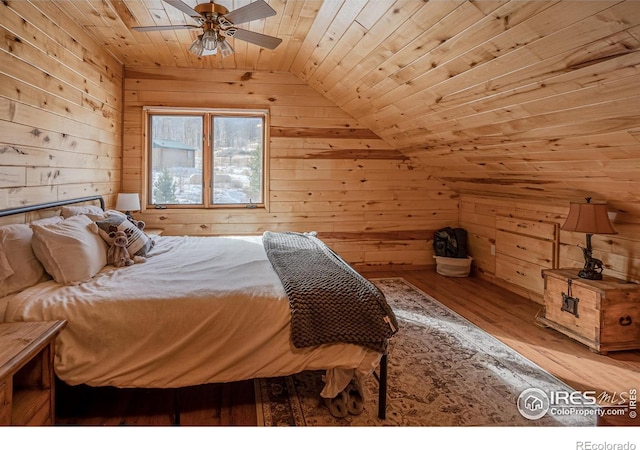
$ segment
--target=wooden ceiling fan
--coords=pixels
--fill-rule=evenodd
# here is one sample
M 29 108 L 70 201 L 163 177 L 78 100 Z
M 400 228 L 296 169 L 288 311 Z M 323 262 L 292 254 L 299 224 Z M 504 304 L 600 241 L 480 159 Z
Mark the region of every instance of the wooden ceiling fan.
M 186 14 L 196 21 L 197 25 L 184 24 L 180 25 L 132 27 L 133 30 L 144 32 L 153 31 L 161 31 L 185 29 L 202 29 L 203 33 L 196 38 L 189 48 L 190 52 L 199 57 L 220 53 L 223 58 L 235 52 L 225 38 L 239 39 L 268 49 L 274 49 L 281 43 L 283 39 L 235 27 L 236 25 L 272 16 L 277 13 L 263 0 L 259 0 L 230 12 L 223 6 L 213 2 L 198 4 L 193 8 L 179 0 L 162 0 Z

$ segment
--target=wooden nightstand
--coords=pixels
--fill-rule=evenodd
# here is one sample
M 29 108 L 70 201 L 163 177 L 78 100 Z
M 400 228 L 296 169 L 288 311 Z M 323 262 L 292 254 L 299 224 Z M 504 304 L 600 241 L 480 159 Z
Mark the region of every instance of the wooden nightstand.
M 55 425 L 55 387 L 53 366 L 55 351 L 55 338 L 66 323 L 65 321 L 55 321 L 51 322 L 30 322 L 0 323 L 0 425 Z
M 537 318 L 539 322 L 556 330 L 586 345 L 594 352 L 605 354 L 609 351 L 640 349 L 640 285 L 604 275 L 602 280 L 591 280 L 578 277 L 579 269 L 542 270 L 545 285 L 544 294 L 545 317 Z

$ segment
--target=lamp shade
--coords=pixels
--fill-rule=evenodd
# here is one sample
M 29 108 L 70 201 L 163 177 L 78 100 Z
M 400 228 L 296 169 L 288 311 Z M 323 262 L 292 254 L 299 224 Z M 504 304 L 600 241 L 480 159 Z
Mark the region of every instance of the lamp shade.
M 608 216 L 607 205 L 603 204 L 590 203 L 590 199 L 587 199 L 587 203 L 571 203 L 569 212 L 566 220 L 561 229 L 567 231 L 580 232 L 590 234 L 617 234 L 617 233 L 610 221 Z
M 139 196 L 137 193 L 119 193 L 117 197 L 116 205 L 115 209 L 121 211 L 137 211 L 141 210 Z

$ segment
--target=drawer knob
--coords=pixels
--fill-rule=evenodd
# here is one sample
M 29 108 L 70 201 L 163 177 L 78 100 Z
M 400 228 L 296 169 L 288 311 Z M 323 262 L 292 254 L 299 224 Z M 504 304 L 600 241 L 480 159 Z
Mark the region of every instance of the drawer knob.
M 619 324 L 622 326 L 630 326 L 632 323 L 632 319 L 629 315 L 622 317 L 619 318 Z

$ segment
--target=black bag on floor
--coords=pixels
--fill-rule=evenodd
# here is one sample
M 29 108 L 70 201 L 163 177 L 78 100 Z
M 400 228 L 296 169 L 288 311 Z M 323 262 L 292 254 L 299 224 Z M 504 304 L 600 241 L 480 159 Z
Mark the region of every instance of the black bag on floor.
M 467 238 L 467 231 L 461 228 L 457 228 L 445 227 L 435 232 L 433 245 L 436 256 L 456 258 L 466 258 L 467 256 L 466 244 Z

